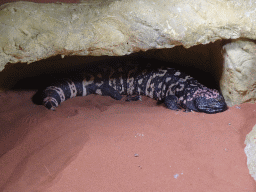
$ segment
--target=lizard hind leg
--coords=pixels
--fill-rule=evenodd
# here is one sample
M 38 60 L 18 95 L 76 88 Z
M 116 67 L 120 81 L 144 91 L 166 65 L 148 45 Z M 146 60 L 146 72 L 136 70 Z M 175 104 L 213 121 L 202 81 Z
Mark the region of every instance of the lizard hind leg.
M 170 95 L 166 97 L 165 98 L 164 102 L 168 109 L 175 110 L 180 110 L 181 108 L 179 104 L 178 103 L 178 98 L 174 95 Z
M 108 85 L 102 85 L 100 88 L 101 91 L 103 96 L 109 96 L 114 99 L 119 100 L 123 99 L 122 98 L 121 94 L 116 90 L 112 87 Z

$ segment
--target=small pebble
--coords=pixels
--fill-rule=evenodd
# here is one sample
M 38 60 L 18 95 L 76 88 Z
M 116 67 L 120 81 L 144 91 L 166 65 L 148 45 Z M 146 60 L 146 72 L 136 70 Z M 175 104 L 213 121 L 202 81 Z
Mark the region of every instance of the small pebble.
M 139 157 L 139 155 L 138 154 L 134 154 L 134 157 Z
M 178 178 L 179 174 L 175 174 L 174 177 L 176 180 Z

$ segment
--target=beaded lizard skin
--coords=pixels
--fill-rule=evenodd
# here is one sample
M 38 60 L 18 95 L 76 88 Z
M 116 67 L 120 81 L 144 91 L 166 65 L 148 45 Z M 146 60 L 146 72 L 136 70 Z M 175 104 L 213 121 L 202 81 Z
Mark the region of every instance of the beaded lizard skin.
M 143 68 L 138 65 L 128 64 L 124 66 L 105 66 L 97 67 L 97 70 L 88 71 L 67 79 L 63 79 L 55 83 L 43 90 L 41 97 L 43 106 L 54 111 L 58 105 L 68 99 L 78 96 L 86 96 L 90 94 L 96 94 L 105 96 L 109 96 L 117 100 L 121 100 L 123 95 L 127 95 L 127 101 L 139 100 L 141 95 L 144 95 L 165 103 L 166 107 L 172 110 L 179 110 L 183 108 L 186 111 L 192 111 L 208 113 L 218 113 L 226 110 L 227 106 L 223 97 L 219 91 L 205 87 L 192 77 L 175 69 L 166 67 L 156 68 L 158 69 Z

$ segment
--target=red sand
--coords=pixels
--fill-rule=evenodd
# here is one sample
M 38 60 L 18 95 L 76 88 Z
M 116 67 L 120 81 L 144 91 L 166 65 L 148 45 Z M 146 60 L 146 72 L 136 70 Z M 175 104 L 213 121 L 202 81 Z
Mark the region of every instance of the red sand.
M 136 191 L 143 192 L 156 191 L 163 192 L 167 191 L 214 192 L 251 192 L 256 191 L 256 183 L 250 175 L 246 163 L 246 156 L 244 152 L 244 143 L 245 137 L 256 123 L 256 105 L 250 104 L 244 104 L 239 107 L 233 107 L 222 113 L 216 114 L 190 113 L 169 110 L 162 105 L 156 105 L 156 101 L 143 96 L 143 101 L 131 102 L 117 101 L 107 97 L 91 95 L 86 97 L 79 97 L 66 101 L 54 111 L 48 110 L 44 107 L 33 104 L 30 99 L 35 91 L 10 92 L 0 93 L 0 155 L 0 191 L 19 192 L 41 191 L 46 192 L 121 192 Z

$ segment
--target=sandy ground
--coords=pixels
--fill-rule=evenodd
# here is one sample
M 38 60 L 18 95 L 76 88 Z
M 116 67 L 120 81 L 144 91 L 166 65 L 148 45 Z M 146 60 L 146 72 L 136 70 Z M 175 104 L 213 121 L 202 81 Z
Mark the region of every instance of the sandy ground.
M 256 104 L 246 104 L 235 106 L 222 113 L 214 114 L 206 114 L 193 112 L 173 111 L 166 108 L 162 105 L 157 105 L 156 101 L 143 96 L 143 101 L 131 102 L 117 101 L 107 97 L 91 95 L 86 97 L 78 97 L 67 101 L 60 105 L 55 112 L 48 110 L 43 106 L 34 104 L 31 100 L 36 91 L 8 91 L 0 94 L 0 192 L 28 192 L 32 191 L 55 192 L 119 192 L 138 191 L 143 192 L 156 191 L 163 192 L 167 191 L 214 192 L 251 192 L 256 191 L 256 183 L 250 175 L 246 163 L 246 156 L 244 152 L 244 144 L 245 136 L 249 133 L 256 122 Z

